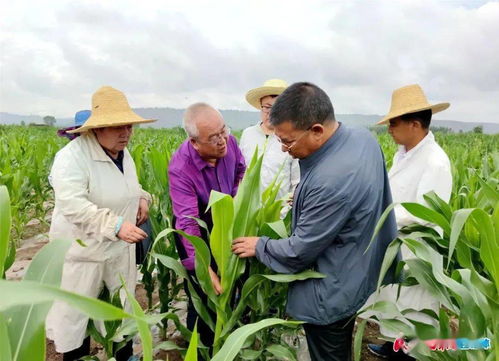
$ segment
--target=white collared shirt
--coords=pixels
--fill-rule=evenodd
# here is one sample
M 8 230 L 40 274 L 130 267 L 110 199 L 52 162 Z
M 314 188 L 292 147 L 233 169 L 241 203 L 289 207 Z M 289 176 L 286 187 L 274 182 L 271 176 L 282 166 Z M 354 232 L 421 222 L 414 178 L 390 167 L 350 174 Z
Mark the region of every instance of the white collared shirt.
M 423 195 L 433 190 L 440 198 L 447 202 L 449 201 L 452 189 L 452 178 L 450 161 L 446 153 L 436 142 L 433 133 L 430 131 L 415 147 L 407 152 L 404 146 L 400 146 L 394 157 L 392 167 L 389 172 L 390 187 L 392 192 L 393 202 L 415 202 L 426 205 Z M 423 223 L 420 219 L 414 217 L 401 206 L 397 205 L 395 209 L 397 224 L 399 228 L 414 222 Z
M 280 143 L 274 134 L 269 135 L 265 135 L 259 123 L 245 129 L 242 134 L 239 145 L 248 166 L 257 146 L 260 156 L 264 151 L 261 174 L 261 191 L 265 190 L 271 183 L 279 172 L 278 180 L 282 180 L 281 187 L 277 197 L 281 198 L 287 196 L 293 192 L 299 182 L 300 176 L 299 164 L 297 159 L 293 159 L 287 152 L 283 152 Z

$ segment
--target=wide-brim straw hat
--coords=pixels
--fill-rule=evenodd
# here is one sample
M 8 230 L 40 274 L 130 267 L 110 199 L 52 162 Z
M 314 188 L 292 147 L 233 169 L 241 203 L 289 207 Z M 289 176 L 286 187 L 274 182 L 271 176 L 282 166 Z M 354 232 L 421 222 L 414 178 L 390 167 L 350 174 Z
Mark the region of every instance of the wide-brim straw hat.
M 388 114 L 380 121 L 376 124 L 386 124 L 392 119 L 396 118 L 405 114 L 417 112 L 431 109 L 433 115 L 434 114 L 447 109 L 451 104 L 447 102 L 430 105 L 421 87 L 417 83 L 399 88 L 393 91 L 390 110 Z
M 80 128 L 69 131 L 67 133 L 74 133 L 85 132 L 92 129 L 107 127 L 112 127 L 135 124 L 152 122 L 156 119 L 144 119 L 132 110 L 124 94 L 120 91 L 109 86 L 103 86 L 94 93 L 92 97 L 92 104 L 91 115 Z
M 263 97 L 271 95 L 279 95 L 284 92 L 284 91 L 288 86 L 287 82 L 283 80 L 279 79 L 271 79 L 264 82 L 263 86 L 253 89 L 249 90 L 246 95 L 246 101 L 254 107 L 260 110 L 261 109 L 261 105 L 260 101 Z

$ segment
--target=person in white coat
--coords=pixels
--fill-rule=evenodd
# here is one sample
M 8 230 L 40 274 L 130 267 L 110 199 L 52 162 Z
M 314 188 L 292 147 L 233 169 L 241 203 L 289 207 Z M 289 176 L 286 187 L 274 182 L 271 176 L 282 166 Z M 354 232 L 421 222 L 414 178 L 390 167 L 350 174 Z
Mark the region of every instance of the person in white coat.
M 280 143 L 274 134 L 273 126 L 270 123 L 270 111 L 279 94 L 280 94 L 286 89 L 288 85 L 285 81 L 278 79 L 266 80 L 263 86 L 248 91 L 246 95 L 246 101 L 260 111 L 260 119 L 257 124 L 245 129 L 242 134 L 239 145 L 248 166 L 258 145 L 259 156 L 263 153 L 263 158 L 261 174 L 261 191 L 264 191 L 278 175 L 277 181 L 282 183 L 277 196 L 280 198 L 290 198 L 300 180 L 300 174 L 298 160 L 291 157 L 288 153 L 283 151 Z
M 436 143 L 433 133 L 429 130 L 432 114 L 439 112 L 448 108 L 450 103 L 429 104 L 420 86 L 415 84 L 396 89 L 393 93 L 390 112 L 377 124 L 388 124 L 388 131 L 399 147 L 394 157 L 392 166 L 389 172 L 389 180 L 394 203 L 415 202 L 426 205 L 423 197 L 427 192 L 433 191 L 446 202 L 450 200 L 452 185 L 451 165 L 448 157 L 444 150 Z M 395 302 L 400 310 L 411 309 L 418 311 L 425 309 L 434 310 L 438 315 L 439 303 L 422 286 L 417 285 L 402 288 L 397 300 L 397 286 L 386 286 L 379 295 L 373 295 L 375 301 L 388 300 Z M 382 345 L 369 344 L 368 349 L 373 353 L 383 358 L 398 359 L 409 358 L 401 352 L 394 356 L 392 343 L 388 342 Z M 394 208 L 398 229 L 413 223 L 428 224 L 413 216 L 399 204 Z M 432 318 L 420 312 L 411 312 L 410 317 L 424 323 L 434 323 Z M 404 244 L 401 249 L 403 261 L 415 257 Z M 395 338 L 399 336 L 381 328 L 380 332 L 386 337 Z
M 106 85 L 94 93 L 92 100 L 92 114 L 80 128 L 68 131 L 82 134 L 61 149 L 56 155 L 50 176 L 55 196 L 55 203 L 49 235 L 50 239 L 63 239 L 73 243 L 65 257 L 62 276 L 61 288 L 90 297 L 97 297 L 105 285 L 112 294 L 121 287 L 120 276 L 125 280 L 127 288 L 134 294 L 136 279 L 135 243 L 142 241 L 148 235 L 137 226 L 147 220 L 150 195 L 139 185 L 134 162 L 126 147 L 132 134 L 132 125 L 154 121 L 142 118 L 132 111 L 124 94 Z M 90 338 L 86 336 L 88 317 L 63 302 L 55 301 L 46 320 L 47 336 L 54 341 L 57 352 L 63 353 L 63 360 L 76 360 L 90 352 Z M 130 341 L 124 348 L 116 353 L 117 360 L 126 360 L 132 355 L 132 345 Z M 86 246 L 82 246 L 74 240 L 82 240 Z M 129 308 L 125 301 L 125 308 Z

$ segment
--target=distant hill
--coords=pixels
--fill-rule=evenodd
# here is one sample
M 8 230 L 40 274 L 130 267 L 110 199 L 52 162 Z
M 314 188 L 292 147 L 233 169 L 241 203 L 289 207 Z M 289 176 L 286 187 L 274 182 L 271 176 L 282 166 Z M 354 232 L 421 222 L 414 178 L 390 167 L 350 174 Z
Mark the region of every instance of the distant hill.
M 137 113 L 145 118 L 154 119 L 158 119 L 158 121 L 143 126 L 158 128 L 169 128 L 181 125 L 182 119 L 183 109 L 164 108 L 134 108 Z M 455 132 L 463 131 L 464 132 L 471 131 L 477 126 L 483 126 L 483 133 L 494 134 L 499 133 L 499 123 L 469 122 L 462 122 L 450 120 L 443 120 L 435 119 L 431 124 L 437 127 L 446 127 Z M 256 123 L 259 118 L 258 112 L 249 111 L 227 110 L 221 110 L 224 118 L 231 127 L 236 130 L 240 130 Z M 368 127 L 372 126 L 381 119 L 381 115 L 345 114 L 336 114 L 338 120 L 352 126 L 357 126 Z M 21 124 L 22 120 L 27 125 L 31 123 L 43 123 L 43 117 L 34 115 L 22 115 L 0 112 L 0 124 Z M 74 123 L 71 117 L 57 118 L 56 126 L 61 127 L 69 126 Z

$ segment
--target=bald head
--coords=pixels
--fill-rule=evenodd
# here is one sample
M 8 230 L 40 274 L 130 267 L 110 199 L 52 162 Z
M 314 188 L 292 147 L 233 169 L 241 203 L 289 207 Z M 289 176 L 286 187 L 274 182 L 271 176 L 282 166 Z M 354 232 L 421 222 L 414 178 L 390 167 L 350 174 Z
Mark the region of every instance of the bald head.
M 184 113 L 183 118 L 183 126 L 185 130 L 189 137 L 194 138 L 199 137 L 200 133 L 200 128 L 213 128 L 218 129 L 224 125 L 224 121 L 222 116 L 220 112 L 209 104 L 200 102 L 201 103 L 196 103 L 189 106 Z

